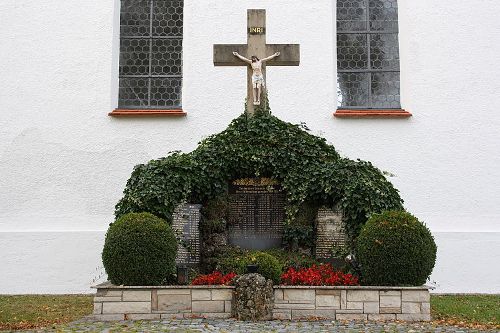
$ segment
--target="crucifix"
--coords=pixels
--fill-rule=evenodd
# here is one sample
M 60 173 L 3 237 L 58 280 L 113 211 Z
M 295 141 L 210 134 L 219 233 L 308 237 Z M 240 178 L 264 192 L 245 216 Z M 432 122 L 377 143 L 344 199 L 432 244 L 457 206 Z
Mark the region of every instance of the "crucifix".
M 247 66 L 247 112 L 250 116 L 254 114 L 254 105 L 260 105 L 260 95 L 265 88 L 266 66 L 298 66 L 300 62 L 300 44 L 266 44 L 266 12 L 262 9 L 248 9 L 247 14 L 248 29 L 247 30 L 247 44 L 218 44 L 214 45 L 214 66 Z

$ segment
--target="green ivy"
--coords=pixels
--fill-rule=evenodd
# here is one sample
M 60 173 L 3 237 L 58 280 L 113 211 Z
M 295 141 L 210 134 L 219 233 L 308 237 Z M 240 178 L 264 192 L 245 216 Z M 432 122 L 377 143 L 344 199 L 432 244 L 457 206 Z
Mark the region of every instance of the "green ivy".
M 287 195 L 287 223 L 293 223 L 299 212 L 300 206 L 307 202 L 312 202 L 329 207 L 339 206 L 344 211 L 347 232 L 354 239 L 359 233 L 360 229 L 370 215 L 387 210 L 401 210 L 403 202 L 398 192 L 386 178 L 383 173 L 369 162 L 351 160 L 340 156 L 332 145 L 328 144 L 325 139 L 310 134 L 305 124 L 295 125 L 282 121 L 271 115 L 268 107 L 258 109 L 255 116 L 249 118 L 245 113 L 233 120 L 223 132 L 211 136 L 199 143 L 198 148 L 190 153 L 173 152 L 170 156 L 136 166 L 124 190 L 124 196 L 117 205 L 115 214 L 117 218 L 127 213 L 147 211 L 170 221 L 174 208 L 183 201 L 197 202 L 204 204 L 226 192 L 229 180 L 248 177 L 270 177 L 280 181 Z

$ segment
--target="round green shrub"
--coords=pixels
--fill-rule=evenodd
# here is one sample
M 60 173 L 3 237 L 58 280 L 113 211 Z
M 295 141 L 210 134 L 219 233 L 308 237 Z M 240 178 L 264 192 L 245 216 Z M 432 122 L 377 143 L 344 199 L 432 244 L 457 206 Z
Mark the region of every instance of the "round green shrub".
M 172 277 L 175 272 L 175 259 L 177 251 L 177 241 L 171 227 L 164 220 L 149 213 L 130 213 L 124 215 L 115 222 L 111 224 L 107 232 L 102 257 L 104 266 L 109 279 L 114 285 L 138 285 L 153 286 L 167 283 Z
M 235 272 L 239 275 L 247 273 L 247 265 L 252 265 L 250 264 L 258 265 L 258 273 L 265 277 L 267 279 L 271 279 L 275 284 L 279 283 L 283 267 L 279 260 L 270 254 L 258 251 L 252 251 L 244 252 L 236 250 L 235 251 L 226 253 L 219 261 L 217 267 L 220 271 L 226 274 L 231 272 Z
M 419 286 L 424 284 L 434 268 L 437 249 L 434 239 L 429 229 L 414 216 L 404 211 L 388 211 L 371 217 L 363 228 L 357 240 L 357 255 L 360 264 L 363 284 L 370 285 L 405 286 Z

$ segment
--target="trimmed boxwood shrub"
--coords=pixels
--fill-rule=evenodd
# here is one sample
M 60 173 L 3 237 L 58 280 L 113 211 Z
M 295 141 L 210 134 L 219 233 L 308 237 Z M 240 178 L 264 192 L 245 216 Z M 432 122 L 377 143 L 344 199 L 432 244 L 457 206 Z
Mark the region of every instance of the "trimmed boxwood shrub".
M 218 268 L 221 272 L 226 273 L 234 272 L 240 275 L 247 273 L 247 265 L 253 264 L 258 265 L 258 273 L 265 277 L 267 279 L 271 279 L 275 284 L 279 283 L 283 268 L 283 267 L 279 260 L 269 254 L 258 251 L 251 251 L 242 254 L 242 253 L 234 250 L 233 255 L 228 255 L 222 258 L 218 263 Z
M 102 257 L 104 266 L 109 279 L 115 285 L 140 285 L 149 286 L 166 284 L 175 272 L 175 259 L 177 251 L 177 242 L 173 231 L 166 221 L 149 213 L 131 213 L 124 215 L 115 222 L 111 224 L 107 232 Z
M 414 216 L 404 211 L 389 211 L 371 217 L 363 228 L 357 240 L 357 255 L 361 266 L 362 282 L 367 285 L 412 286 L 419 286 L 424 284 L 434 268 L 437 248 L 430 230 Z

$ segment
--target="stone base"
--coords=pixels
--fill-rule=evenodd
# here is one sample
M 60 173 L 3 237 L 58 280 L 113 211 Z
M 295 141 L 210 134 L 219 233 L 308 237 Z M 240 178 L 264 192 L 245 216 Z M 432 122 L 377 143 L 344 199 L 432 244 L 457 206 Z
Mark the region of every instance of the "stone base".
M 410 322 L 417 321 L 430 321 L 430 295 L 427 287 L 302 287 L 274 286 L 274 295 L 273 319 L 286 320 L 364 320 L 383 321 L 398 320 Z M 234 287 L 222 286 L 173 286 L 139 287 L 115 286 L 108 282 L 95 287 L 97 291 L 94 301 L 94 318 L 101 321 L 174 319 L 191 318 L 205 318 L 218 319 L 231 317 Z

